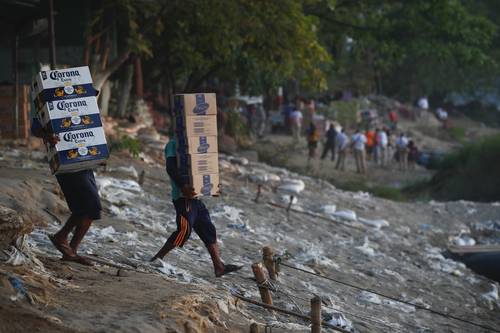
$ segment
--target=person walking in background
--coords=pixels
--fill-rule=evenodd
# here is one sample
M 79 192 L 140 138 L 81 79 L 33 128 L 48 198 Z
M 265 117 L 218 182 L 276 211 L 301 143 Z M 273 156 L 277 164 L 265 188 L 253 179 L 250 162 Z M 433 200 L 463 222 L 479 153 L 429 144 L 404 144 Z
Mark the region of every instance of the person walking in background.
M 330 124 L 330 126 L 327 132 L 326 133 L 326 140 L 321 157 L 322 160 L 325 159 L 329 151 L 331 151 L 332 156 L 331 157 L 331 161 L 335 161 L 336 143 L 337 132 L 334 125 L 335 124 Z
M 320 137 L 320 133 L 318 129 L 316 127 L 314 123 L 311 123 L 307 131 L 307 137 L 309 153 L 308 155 L 310 159 L 316 157 L 316 152 L 318 145 L 318 144 Z
M 367 130 L 366 129 L 365 135 L 367 140 L 366 145 L 367 160 L 371 160 L 373 158 L 375 149 L 376 139 L 376 131 L 371 128 Z
M 397 157 L 399 164 L 399 169 L 403 171 L 407 170 L 408 166 L 408 140 L 404 133 L 401 133 L 399 138 L 396 141 Z
M 417 159 L 418 161 L 419 153 L 418 149 L 415 144 L 413 140 L 410 140 L 408 144 L 408 168 L 411 170 L 415 170 Z
M 298 109 L 296 108 L 290 115 L 291 126 L 292 130 L 292 135 L 294 139 L 294 142 L 299 142 L 301 133 L 303 117 L 302 112 Z
M 341 171 L 345 171 L 345 161 L 347 152 L 348 144 L 348 136 L 345 134 L 344 129 L 340 129 L 342 130 L 337 134 L 336 139 L 335 141 L 338 154 L 337 162 L 335 167 L 338 171 L 339 168 Z
M 376 160 L 377 164 L 381 164 L 379 165 L 385 166 L 387 153 L 388 139 L 387 135 L 384 129 L 377 129 L 376 136 Z
M 367 172 L 366 167 L 366 144 L 367 140 L 366 136 L 362 132 L 359 128 L 353 136 L 351 145 L 353 148 L 354 156 L 356 165 L 357 173 L 364 174 Z
M 397 130 L 398 120 L 399 120 L 398 117 L 397 112 L 394 110 L 393 110 L 389 112 L 390 129 L 393 131 Z

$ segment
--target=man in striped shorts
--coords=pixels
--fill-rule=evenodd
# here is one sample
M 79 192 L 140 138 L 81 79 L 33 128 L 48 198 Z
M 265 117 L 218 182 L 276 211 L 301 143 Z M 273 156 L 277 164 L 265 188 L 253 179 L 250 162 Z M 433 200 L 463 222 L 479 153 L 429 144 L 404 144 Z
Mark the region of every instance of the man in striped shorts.
M 175 247 L 182 247 L 189 238 L 192 230 L 196 232 L 205 245 L 211 257 L 213 264 L 216 278 L 224 275 L 241 269 L 241 266 L 232 265 L 223 263 L 220 257 L 216 234 L 216 229 L 211 220 L 210 215 L 208 210 L 202 201 L 196 198 L 193 189 L 189 184 L 189 177 L 181 173 L 177 166 L 176 149 L 176 140 L 172 134 L 171 138 L 165 148 L 166 168 L 171 181 L 172 191 L 172 198 L 176 213 L 177 230 L 173 232 L 164 245 L 159 251 L 151 260 L 161 259 Z

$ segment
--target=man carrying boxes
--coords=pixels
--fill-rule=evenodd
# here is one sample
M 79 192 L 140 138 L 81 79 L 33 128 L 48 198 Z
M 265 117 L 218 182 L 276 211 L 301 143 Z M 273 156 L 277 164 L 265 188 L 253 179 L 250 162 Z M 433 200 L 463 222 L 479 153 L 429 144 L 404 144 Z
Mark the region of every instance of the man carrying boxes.
M 165 148 L 166 168 L 171 181 L 173 202 L 176 212 L 176 218 L 177 228 L 159 251 L 151 260 L 161 259 L 175 247 L 182 247 L 189 238 L 192 230 L 196 232 L 207 248 L 212 260 L 216 278 L 238 270 L 242 267 L 223 263 L 220 257 L 216 234 L 216 228 L 212 222 L 207 208 L 197 196 L 215 196 L 219 194 L 219 181 L 217 135 L 216 104 L 215 94 L 185 94 L 175 96 L 174 119 L 175 129 L 171 129 L 170 140 Z
M 51 170 L 58 182 L 66 199 L 71 215 L 65 224 L 56 234 L 49 236 L 52 243 L 63 255 L 62 260 L 72 261 L 87 265 L 93 265 L 89 260 L 77 254 L 78 247 L 94 220 L 100 219 L 101 213 L 101 205 L 92 167 L 96 166 L 108 158 L 109 154 L 98 108 L 96 97 L 97 93 L 92 86 L 92 81 L 88 67 L 80 67 L 66 69 L 40 72 L 37 76 L 32 88 L 33 98 L 36 111 L 32 119 L 31 131 L 34 136 L 42 138 L 46 145 L 48 158 Z M 73 236 L 69 244 L 67 239 L 72 230 Z

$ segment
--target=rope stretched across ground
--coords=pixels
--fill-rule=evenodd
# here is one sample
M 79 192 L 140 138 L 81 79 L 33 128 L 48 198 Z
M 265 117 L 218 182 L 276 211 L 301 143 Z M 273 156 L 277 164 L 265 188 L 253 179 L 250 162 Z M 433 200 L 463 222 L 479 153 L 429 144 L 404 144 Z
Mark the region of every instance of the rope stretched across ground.
M 466 324 L 494 332 L 500 333 L 500 330 L 481 324 L 475 322 L 460 318 L 456 316 L 438 311 L 424 306 L 407 301 L 391 296 L 366 288 L 358 286 L 348 282 L 346 282 L 316 273 L 300 268 L 287 264 L 282 261 L 280 257 L 277 257 L 276 263 L 279 265 L 300 271 L 311 275 L 331 281 L 357 290 L 369 292 L 382 297 L 388 299 L 420 309 L 443 317 L 448 319 L 452 319 Z

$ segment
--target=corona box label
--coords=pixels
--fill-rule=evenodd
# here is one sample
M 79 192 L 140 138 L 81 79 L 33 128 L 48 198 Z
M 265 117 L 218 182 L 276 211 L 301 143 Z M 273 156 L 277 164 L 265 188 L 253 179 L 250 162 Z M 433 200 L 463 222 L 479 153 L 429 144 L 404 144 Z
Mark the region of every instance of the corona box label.
M 52 89 L 62 87 L 83 85 L 92 84 L 92 79 L 89 68 L 88 66 L 78 67 L 52 70 L 48 71 L 42 71 L 37 74 L 36 79 L 33 85 L 34 90 L 37 95 L 44 90 L 48 89 Z
M 83 130 L 63 132 L 59 133 L 60 141 L 54 146 L 47 146 L 48 157 L 51 169 L 54 174 L 66 172 L 73 172 L 90 168 L 101 164 L 109 157 L 109 153 L 103 129 L 102 127 L 97 127 Z
M 94 97 L 86 97 L 68 100 L 52 101 L 45 103 L 44 107 L 38 112 L 39 118 L 43 126 L 47 128 L 49 132 L 56 133 L 67 131 L 71 131 L 103 126 L 101 120 L 97 103 L 97 99 Z

